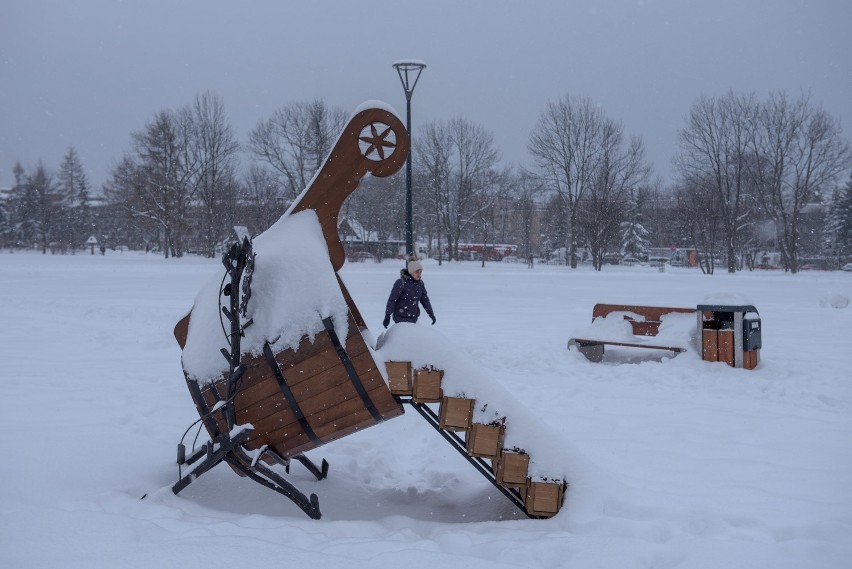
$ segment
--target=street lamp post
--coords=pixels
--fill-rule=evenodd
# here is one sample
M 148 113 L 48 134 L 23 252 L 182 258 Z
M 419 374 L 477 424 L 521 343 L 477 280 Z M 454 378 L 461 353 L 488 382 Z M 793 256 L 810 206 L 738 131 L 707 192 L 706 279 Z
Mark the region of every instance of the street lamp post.
M 401 60 L 392 64 L 398 73 L 405 93 L 407 106 L 407 119 L 406 128 L 411 139 L 411 98 L 415 87 L 422 71 L 427 65 L 421 60 Z M 406 170 L 406 253 L 407 258 L 414 254 L 413 220 L 412 205 L 412 158 L 413 144 L 411 144 L 407 159 Z

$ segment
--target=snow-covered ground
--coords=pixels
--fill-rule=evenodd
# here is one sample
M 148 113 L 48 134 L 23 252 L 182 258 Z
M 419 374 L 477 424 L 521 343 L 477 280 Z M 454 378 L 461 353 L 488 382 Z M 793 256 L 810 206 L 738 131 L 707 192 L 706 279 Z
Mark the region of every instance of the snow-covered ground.
M 185 386 L 172 327 L 189 307 L 203 283 L 224 270 L 218 260 L 121 254 L 61 256 L 0 253 L 0 293 L 4 301 L 0 330 L 0 356 L 5 402 L 0 418 L 0 568 L 155 567 L 165 568 L 275 566 L 370 568 L 385 566 L 465 568 L 536 567 L 849 568 L 852 546 L 852 311 L 852 273 L 746 273 L 706 277 L 693 270 L 607 266 L 601 274 L 585 268 L 491 264 L 425 262 L 424 278 L 439 321 L 433 329 L 458 347 L 478 373 L 514 396 L 556 438 L 545 446 L 577 458 L 601 474 L 595 480 L 571 485 L 562 513 L 550 520 L 528 520 L 411 410 L 399 418 L 311 451 L 310 457 L 332 463 L 328 480 L 318 481 L 296 464 L 289 479 L 306 493 L 318 493 L 324 518 L 312 521 L 287 500 L 219 466 L 174 497 L 168 488 L 176 479 L 175 444 L 197 415 Z M 593 364 L 565 349 L 572 331 L 586 327 L 595 302 L 692 306 L 721 295 L 747 299 L 761 311 L 764 345 L 758 370 L 747 371 L 702 361 L 692 352 L 672 358 L 646 350 L 608 350 L 603 363 Z M 400 267 L 396 262 L 347 264 L 341 273 L 373 332 L 379 334 L 386 297 Z

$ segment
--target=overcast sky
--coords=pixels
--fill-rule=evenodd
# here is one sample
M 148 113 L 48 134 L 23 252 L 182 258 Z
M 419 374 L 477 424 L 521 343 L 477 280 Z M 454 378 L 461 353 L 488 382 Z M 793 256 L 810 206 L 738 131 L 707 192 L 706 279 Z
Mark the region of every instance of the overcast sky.
M 76 148 L 93 185 L 98 188 L 108 177 L 112 166 L 130 149 L 130 132 L 142 129 L 159 110 L 183 107 L 204 91 L 218 92 L 241 142 L 257 122 L 289 102 L 319 98 L 350 111 L 366 100 L 377 99 L 394 106 L 404 120 L 406 99 L 391 63 L 400 59 L 419 59 L 428 63 L 412 101 L 413 137 L 422 123 L 461 115 L 493 132 L 506 163 L 529 164 L 526 142 L 546 102 L 567 94 L 592 98 L 608 116 L 624 123 L 627 133 L 642 135 L 657 174 L 669 181 L 677 133 L 698 95 L 720 96 L 729 90 L 764 95 L 780 88 L 795 96 L 804 90 L 833 115 L 841 118 L 846 139 L 852 139 L 852 0 L 803 0 L 443 1 L 313 1 L 0 0 L 0 188 L 13 184 L 12 166 L 18 160 L 29 170 L 40 160 L 55 173 L 70 145 Z

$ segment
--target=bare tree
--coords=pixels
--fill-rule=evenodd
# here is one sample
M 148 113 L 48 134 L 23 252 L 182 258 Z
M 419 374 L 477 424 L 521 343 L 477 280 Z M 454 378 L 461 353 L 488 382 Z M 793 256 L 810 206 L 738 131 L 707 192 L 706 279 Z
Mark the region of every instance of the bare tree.
M 248 227 L 252 234 L 256 235 L 268 228 L 280 218 L 286 212 L 285 200 L 275 175 L 271 171 L 256 164 L 251 164 L 244 178 L 243 189 L 243 198 L 245 202 L 245 214 Z
M 533 157 L 537 172 L 549 189 L 557 194 L 564 212 L 566 260 L 575 269 L 577 265 L 576 251 L 579 229 L 577 222 L 580 202 L 588 191 L 593 182 L 594 165 L 598 158 L 601 129 L 606 120 L 601 110 L 588 98 L 577 98 L 567 95 L 557 101 L 548 103 L 530 137 L 527 148 Z
M 489 189 L 493 167 L 499 158 L 499 152 L 495 146 L 493 134 L 461 117 L 451 118 L 447 126 L 450 142 L 452 146 L 449 183 L 445 200 L 440 206 L 452 258 L 458 259 L 458 245 L 462 235 L 476 220 L 483 208 L 491 203 L 487 200 L 483 202 L 480 198 Z
M 543 191 L 542 181 L 525 169 L 521 169 L 515 177 L 514 182 L 512 196 L 515 214 L 519 221 L 515 238 L 519 248 L 519 253 L 526 259 L 531 259 L 534 254 L 534 237 L 536 214 L 538 207 L 538 201 Z
M 437 241 L 437 253 L 440 266 L 443 261 L 442 233 L 445 237 L 443 241 L 449 242 L 448 225 L 446 217 L 447 209 L 445 205 L 450 201 L 450 158 L 452 150 L 452 143 L 447 123 L 434 122 L 424 125 L 415 141 L 415 167 L 417 171 L 418 191 L 414 198 L 423 201 L 426 207 L 419 207 L 417 211 L 428 211 L 427 216 L 421 217 L 421 227 L 426 227 L 430 248 L 433 235 Z
M 498 211 L 501 205 L 508 203 L 512 181 L 512 174 L 510 168 L 506 167 L 502 170 L 498 171 L 492 168 L 487 174 L 487 178 L 482 191 L 478 192 L 476 208 L 477 212 L 475 233 L 479 235 L 479 240 L 483 246 L 482 251 L 481 266 L 484 267 L 486 262 L 489 243 L 493 245 L 497 242 L 499 228 L 498 223 Z
M 249 135 L 249 148 L 254 157 L 270 166 L 280 178 L 288 204 L 299 195 L 322 164 L 347 120 L 347 115 L 341 108 L 329 108 L 324 101 L 318 99 L 308 102 L 295 102 L 276 110 L 270 118 L 260 121 Z
M 208 92 L 196 97 L 192 106 L 181 110 L 182 122 L 188 125 L 190 130 L 187 140 L 191 157 L 190 162 L 195 165 L 190 179 L 193 194 L 197 196 L 203 208 L 201 230 L 204 248 L 208 256 L 214 256 L 217 244 L 230 234 L 236 212 L 237 199 L 239 188 L 236 178 L 236 162 L 239 145 L 231 127 L 228 123 L 222 98 L 215 94 Z
M 688 183 L 675 188 L 675 196 L 676 202 L 673 223 L 680 226 L 698 252 L 699 266 L 704 274 L 712 275 L 715 270 L 716 257 L 719 251 L 720 236 L 723 232 L 722 223 L 722 209 L 717 205 L 720 197 L 713 182 L 702 183 L 700 179 L 693 179 Z
M 612 248 L 620 248 L 621 234 L 621 224 L 626 216 L 629 197 L 647 178 L 650 169 L 644 160 L 644 146 L 640 138 L 632 138 L 625 149 L 622 125 L 603 117 L 597 131 L 599 139 L 594 143 L 597 150 L 590 169 L 592 176 L 586 196 L 580 203 L 581 216 L 580 223 L 586 241 L 590 246 L 594 270 L 601 270 L 605 253 Z
M 184 249 L 184 234 L 187 229 L 189 211 L 197 186 L 194 182 L 198 169 L 197 159 L 190 147 L 193 131 L 192 123 L 184 112 L 179 114 L 165 110 L 158 113 L 152 121 L 141 131 L 132 133 L 135 149 L 135 157 L 126 156 L 114 170 L 105 190 L 111 200 L 120 203 L 132 216 L 150 220 L 159 227 L 161 246 L 165 256 L 182 256 Z
M 349 197 L 344 205 L 344 211 L 346 216 L 358 221 L 366 234 L 362 237 L 374 236 L 381 240 L 395 238 L 401 241 L 403 217 L 403 205 L 399 197 L 404 194 L 405 176 L 398 173 L 392 176 L 380 177 L 367 176 L 361 183 L 358 190 Z M 377 249 L 370 251 L 380 257 L 389 256 L 395 256 L 398 252 L 390 248 L 384 249 Z
M 731 92 L 718 99 L 703 96 L 693 105 L 687 118 L 687 124 L 679 133 L 680 151 L 674 162 L 682 178 L 682 184 L 688 186 L 709 186 L 718 196 L 717 204 L 720 210 L 727 257 L 728 272 L 734 273 L 737 268 L 736 256 L 738 232 L 744 224 L 749 222 L 750 214 L 749 208 L 751 195 L 749 184 L 749 167 L 751 148 L 752 130 L 758 107 L 752 95 L 743 96 Z
M 775 223 L 782 254 L 791 273 L 799 272 L 798 255 L 800 243 L 800 224 L 803 208 L 819 197 L 821 192 L 829 192 L 839 176 L 849 164 L 849 144 L 842 138 L 839 122 L 811 102 L 808 95 L 792 101 L 784 92 L 775 92 L 761 107 L 751 139 L 751 150 L 753 154 L 752 174 L 762 206 Z

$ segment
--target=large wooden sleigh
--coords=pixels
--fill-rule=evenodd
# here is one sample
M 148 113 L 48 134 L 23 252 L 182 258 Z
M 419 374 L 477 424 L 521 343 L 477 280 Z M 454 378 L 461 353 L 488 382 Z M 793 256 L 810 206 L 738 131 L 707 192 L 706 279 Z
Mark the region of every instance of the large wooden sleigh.
M 226 305 L 220 308 L 231 325 L 230 346 L 221 348 L 230 370 L 214 381 L 204 383 L 193 379 L 184 367 L 187 384 L 210 441 L 188 456 L 182 442 L 178 449 L 178 464 L 191 468 L 172 488 L 176 494 L 199 476 L 223 460 L 238 472 L 292 499 L 309 517 L 321 517 L 316 494 L 307 498 L 270 466 L 278 462 L 288 469 L 291 459 L 301 462 L 320 479 L 326 476 L 328 466 L 325 460 L 319 468 L 301 453 L 404 413 L 402 405 L 393 397 L 362 335 L 366 325 L 341 279 L 336 278 L 348 308 L 348 336 L 339 339 L 332 318 L 322 319 L 323 332 L 311 338 L 305 335 L 296 347 L 275 351 L 267 341 L 260 356 L 242 352 L 240 340 L 252 322 L 242 316 L 251 293 L 251 273 L 255 265 L 250 239 L 234 244 L 223 260 L 231 281 L 220 291 Z M 387 176 L 399 170 L 408 156 L 409 138 L 405 128 L 395 115 L 382 108 L 367 108 L 353 115 L 316 177 L 285 216 L 313 209 L 320 223 L 335 274 L 344 265 L 345 255 L 337 230 L 339 211 L 345 199 L 355 190 L 364 175 Z M 192 312 L 178 322 L 173 333 L 182 349 L 186 346 Z
M 528 468 L 534 458 L 520 448 L 504 448 L 505 424 L 477 424 L 473 411 L 477 402 L 472 398 L 446 396 L 442 390 L 443 371 L 430 366 L 415 369 L 411 361 L 377 362 L 365 339 L 366 325 L 338 273 L 346 259 L 337 231 L 338 211 L 364 175 L 388 176 L 402 168 L 409 151 L 408 133 L 394 114 L 382 108 L 366 108 L 352 117 L 316 177 L 282 219 L 292 227 L 302 213 L 313 210 L 319 223 L 325 248 L 315 249 L 328 254 L 327 271 L 320 276 L 342 308 L 327 316 L 318 313 L 309 334 L 293 324 L 296 340 L 286 345 L 265 334 L 263 325 L 252 327 L 261 295 L 268 300 L 271 291 L 252 281 L 276 254 L 266 249 L 258 256 L 248 236 L 233 244 L 222 260 L 227 274 L 218 286 L 219 302 L 196 306 L 175 326 L 174 334 L 183 351 L 183 366 L 186 382 L 209 440 L 188 452 L 182 439 L 178 447 L 179 480 L 171 487 L 175 494 L 222 461 L 235 471 L 289 498 L 311 518 L 321 517 L 317 495 L 306 496 L 283 477 L 295 459 L 321 480 L 328 474 L 327 461 L 317 465 L 303 453 L 404 413 L 403 404 L 408 404 L 491 483 L 530 518 L 546 518 L 559 513 L 567 485 L 561 478 L 532 477 Z M 223 339 L 201 334 L 205 362 L 216 360 L 216 373 L 201 378 L 192 364 L 200 331 L 221 327 L 218 318 L 231 324 Z M 303 288 L 320 287 L 314 280 L 302 282 Z M 292 266 L 292 272 L 304 269 L 304 264 Z M 384 366 L 390 386 L 386 383 L 380 366 Z M 257 248 L 266 232 L 254 241 Z

